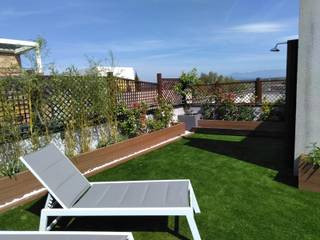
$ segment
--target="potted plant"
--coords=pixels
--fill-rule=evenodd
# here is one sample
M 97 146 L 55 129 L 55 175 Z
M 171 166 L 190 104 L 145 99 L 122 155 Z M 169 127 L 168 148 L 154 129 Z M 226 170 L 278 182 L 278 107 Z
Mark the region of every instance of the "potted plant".
M 184 115 L 179 115 L 177 119 L 181 122 L 185 122 L 187 131 L 193 129 L 191 128 L 197 127 L 198 120 L 199 120 L 201 115 L 196 113 L 193 113 L 191 107 L 192 98 L 193 90 L 193 86 L 199 82 L 199 79 L 198 74 L 196 69 L 195 68 L 188 72 L 182 72 L 178 83 L 176 84 L 175 89 L 176 92 L 181 95 L 184 112 Z
M 307 190 L 316 192 L 320 192 L 320 147 L 319 147 L 314 143 L 309 154 L 302 154 L 299 158 L 299 188 L 303 190 Z

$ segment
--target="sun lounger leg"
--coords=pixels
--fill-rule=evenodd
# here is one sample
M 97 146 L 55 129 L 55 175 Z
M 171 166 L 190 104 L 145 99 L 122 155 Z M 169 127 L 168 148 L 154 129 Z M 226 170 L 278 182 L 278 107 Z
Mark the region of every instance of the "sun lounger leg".
M 51 231 L 58 222 L 59 221 L 61 217 L 58 217 L 54 219 L 46 229 L 48 230 L 46 231 Z
M 180 228 L 179 220 L 179 216 L 175 216 L 174 227 L 174 232 L 179 233 L 179 226 Z
M 189 189 L 190 193 L 190 197 L 191 205 L 193 209 L 195 212 L 195 213 L 199 214 L 201 212 L 199 206 L 199 205 L 196 198 L 193 188 L 190 182 Z
M 40 222 L 39 231 L 46 231 L 47 229 L 48 219 L 47 215 L 42 212 L 41 211 Z
M 193 214 L 188 214 L 187 216 L 187 220 L 193 237 L 193 240 L 201 240 L 200 234 L 197 227 Z

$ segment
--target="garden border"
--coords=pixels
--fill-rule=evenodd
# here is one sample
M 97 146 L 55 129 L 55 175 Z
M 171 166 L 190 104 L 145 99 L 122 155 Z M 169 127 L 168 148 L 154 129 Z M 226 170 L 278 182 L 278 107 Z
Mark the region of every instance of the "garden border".
M 185 135 L 185 123 L 180 123 L 176 125 L 150 133 L 141 135 L 106 147 L 97 149 L 90 152 L 79 155 L 72 159 L 72 160 L 82 173 L 83 173 L 87 176 L 91 176 L 98 173 L 126 162 L 136 157 L 164 146 L 181 138 L 182 135 Z M 27 203 L 40 197 L 46 194 L 46 191 L 35 177 L 28 171 L 24 171 L 12 178 L 8 177 L 4 177 L 0 178 L 0 213 L 14 207 Z
M 206 132 L 224 134 L 244 135 L 265 136 L 275 137 L 282 136 L 286 136 L 287 126 L 286 122 L 278 122 L 256 121 L 235 121 L 213 120 L 198 120 L 198 126 L 195 130 L 195 132 Z
M 298 176 L 299 182 L 299 189 L 305 191 L 320 192 L 320 168 L 315 166 L 311 163 L 306 162 L 300 159 L 301 157 L 300 155 L 299 160 L 299 178 Z

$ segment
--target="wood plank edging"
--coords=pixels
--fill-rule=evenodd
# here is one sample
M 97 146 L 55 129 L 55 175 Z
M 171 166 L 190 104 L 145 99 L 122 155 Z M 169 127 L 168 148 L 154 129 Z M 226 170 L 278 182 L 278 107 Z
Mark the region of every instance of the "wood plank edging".
M 185 132 L 185 126 L 182 122 L 171 127 L 133 138 L 112 145 L 79 155 L 72 159 L 72 160 L 82 173 L 86 173 L 86 176 L 91 176 L 110 168 L 117 166 L 146 153 L 150 152 L 178 140 Z M 27 203 L 40 197 L 46 194 L 46 191 L 36 193 L 30 196 L 27 196 L 32 192 L 43 188 L 36 178 L 28 171 L 18 173 L 14 178 L 6 177 L 0 178 L 0 212 L 3 212 L 14 207 Z M 11 202 L 13 204 L 4 205 Z

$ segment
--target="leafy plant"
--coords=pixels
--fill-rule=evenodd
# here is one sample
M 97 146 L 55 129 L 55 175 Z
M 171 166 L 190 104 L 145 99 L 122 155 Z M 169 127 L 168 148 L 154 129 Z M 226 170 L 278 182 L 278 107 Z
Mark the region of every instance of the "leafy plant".
M 262 111 L 260 115 L 259 119 L 263 121 L 283 121 L 285 117 L 284 116 L 284 106 L 285 102 L 284 99 L 281 98 L 279 99 L 273 103 L 272 103 L 266 99 L 264 99 L 262 105 L 261 109 Z
M 268 121 L 271 115 L 272 108 L 272 104 L 268 101 L 265 99 L 262 104 L 261 111 L 262 111 L 260 115 L 260 120 L 266 121 L 267 119 Z
M 254 120 L 255 117 L 254 110 L 251 106 L 239 105 L 237 111 L 237 120 L 240 121 L 250 121 Z
M 11 144 L 11 146 L 0 147 L 0 160 L 4 170 L 9 174 L 17 171 L 15 157 L 20 155 L 22 149 L 19 143 L 23 138 L 29 138 L 33 150 L 36 150 L 51 141 L 51 133 L 63 131 L 66 154 L 71 157 L 75 155 L 79 152 L 85 152 L 89 150 L 92 142 L 92 126 L 100 125 L 104 128 L 101 132 L 101 144 L 105 144 L 117 141 L 118 137 L 117 120 L 115 109 L 117 105 L 117 98 L 118 86 L 116 82 L 116 78 L 112 76 L 104 77 L 99 76 L 96 63 L 90 62 L 90 68 L 83 76 L 73 65 L 60 74 L 52 65 L 50 78 L 40 76 L 34 72 L 23 72 L 18 76 L 8 76 L 0 79 L 0 127 L 1 135 L 0 144 Z M 44 46 L 45 42 L 40 39 L 41 45 Z M 30 55 L 31 66 L 34 59 Z M 16 149 L 17 154 L 12 150 L 5 149 Z
M 142 125 L 141 117 L 145 110 L 144 111 L 144 106 L 140 107 L 142 106 L 138 103 L 136 103 L 131 107 L 133 108 L 128 108 L 126 105 L 122 103 L 117 106 L 116 110 L 118 126 L 120 133 L 129 137 L 133 137 L 139 135 L 142 131 L 143 123 Z
M 154 114 L 154 118 L 162 128 L 170 127 L 169 126 L 172 120 L 173 114 L 173 106 L 170 104 L 162 100 L 159 100 L 159 105 L 156 109 Z
M 14 105 L 12 101 L 8 101 L 7 93 L 12 87 L 10 79 L 3 79 L 0 83 L 0 107 L 1 111 L 0 124 L 0 174 L 6 176 L 12 176 L 19 172 L 22 167 L 22 165 L 19 160 L 19 158 L 23 152 L 21 144 L 21 140 L 20 129 L 18 125 L 18 120 L 16 116 Z
M 312 164 L 317 167 L 320 167 L 320 147 L 315 143 L 313 143 L 311 147 L 311 151 L 305 156 L 304 161 L 308 162 Z
M 232 102 L 226 101 L 219 105 L 215 111 L 215 113 L 216 119 L 220 120 L 233 121 L 250 121 L 254 120 L 255 116 L 253 108 L 249 106 L 238 105 Z
M 213 119 L 214 117 L 214 109 L 210 103 L 206 103 L 202 105 L 202 115 L 203 119 L 210 120 L 208 119 Z
M 79 131 L 79 140 L 80 152 L 83 153 L 90 151 L 91 141 L 92 136 L 91 135 L 91 131 L 88 125 L 82 125 Z
M 163 128 L 163 124 L 159 121 L 153 118 L 152 119 L 148 119 L 146 123 L 147 125 L 148 132 L 150 132 L 162 129 Z
M 70 121 L 67 125 L 64 132 L 64 138 L 65 152 L 66 156 L 67 156 L 71 158 L 75 156 L 76 154 L 76 145 L 77 147 L 76 136 L 74 126 L 74 125 L 73 121 Z
M 127 137 L 122 135 L 118 134 L 115 136 L 113 136 L 110 134 L 106 141 L 102 140 L 99 139 L 98 143 L 96 147 L 96 148 L 100 148 L 120 142 L 126 139 L 127 139 Z
M 104 126 L 107 124 L 102 124 L 99 126 L 97 126 L 98 142 L 96 147 L 99 148 L 100 148 L 104 147 L 108 145 L 109 137 L 110 133 L 108 131 L 108 126 Z
M 198 70 L 194 68 L 189 72 L 182 72 L 181 77 L 180 75 L 179 81 L 175 86 L 175 91 L 179 94 L 180 94 L 182 98 L 182 102 L 185 112 L 188 113 L 190 108 L 190 106 L 188 102 L 188 98 L 192 97 L 193 87 L 197 82 L 198 84 L 199 79 L 197 71 Z
M 219 120 L 236 121 L 237 119 L 237 111 L 238 111 L 237 107 L 235 103 L 231 101 L 223 101 L 223 102 L 219 104 L 215 111 L 216 118 Z

